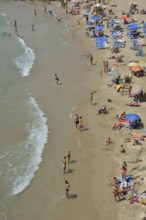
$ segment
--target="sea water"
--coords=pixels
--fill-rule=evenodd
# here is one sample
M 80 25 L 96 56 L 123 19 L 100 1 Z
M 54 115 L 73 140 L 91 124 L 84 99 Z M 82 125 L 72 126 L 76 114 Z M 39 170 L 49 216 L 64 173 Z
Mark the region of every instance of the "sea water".
M 0 220 L 11 219 L 22 219 L 20 220 L 34 219 L 31 211 L 22 215 L 21 210 L 18 209 L 19 214 L 12 211 L 15 201 L 16 195 L 21 204 L 21 196 L 26 192 L 36 175 L 36 171 L 38 171 L 44 158 L 43 155 L 47 143 L 50 155 L 48 159 L 49 163 L 50 173 L 48 171 L 48 187 L 47 191 L 50 196 L 49 205 L 47 212 L 42 211 L 40 207 L 36 207 L 41 219 L 49 219 L 53 220 L 58 219 L 59 211 L 63 194 L 63 190 L 57 184 L 60 179 L 60 172 L 62 172 L 60 155 L 63 155 L 66 146 L 61 145 L 69 145 L 72 133 L 67 128 L 72 116 L 72 109 L 76 109 L 79 105 L 85 103 L 80 97 L 79 93 L 84 93 L 84 89 L 81 82 L 84 78 L 82 72 L 86 71 L 86 66 L 84 69 L 84 60 L 80 56 L 82 52 L 77 46 L 69 44 L 66 39 L 66 34 L 69 30 L 67 23 L 58 24 L 55 17 L 55 14 L 46 21 L 46 17 L 31 18 L 35 24 L 36 32 L 32 33 L 30 23 L 28 28 L 29 30 L 26 34 L 27 27 L 22 28 L 19 24 L 20 36 L 13 32 L 12 21 L 7 11 L 1 9 L 0 12 L 0 103 L 0 168 L 0 205 L 1 209 L 0 214 Z M 62 84 L 62 90 L 58 89 L 55 84 L 54 73 L 58 73 Z M 43 105 L 43 99 L 48 100 L 48 112 Z M 48 70 L 43 69 L 46 63 L 50 65 Z M 50 32 L 44 31 L 49 27 Z M 8 201 L 12 202 L 11 209 Z M 59 159 L 58 164 L 53 164 Z M 22 3 L 25 12 L 25 4 Z M 15 6 L 11 8 L 11 14 Z M 31 11 L 35 8 L 30 6 Z M 78 68 L 81 72 L 77 73 Z M 11 32 L 11 36 L 7 35 Z
M 1 127 L 0 138 L 1 142 L 0 153 L 0 172 L 1 184 L 3 184 L 3 189 L 1 192 L 1 197 L 11 195 L 15 195 L 23 191 L 30 183 L 42 159 L 41 157 L 46 141 L 47 143 L 48 129 L 47 120 L 38 105 L 35 99 L 28 90 L 24 88 L 23 77 L 28 76 L 35 60 L 35 54 L 32 49 L 26 46 L 24 40 L 14 35 L 10 37 L 6 34 L 1 33 L 0 38 L 0 65 L 1 69 L 0 74 L 0 115 Z M 3 30 L 8 29 L 9 23 L 8 17 L 2 13 L 0 15 L 0 29 Z

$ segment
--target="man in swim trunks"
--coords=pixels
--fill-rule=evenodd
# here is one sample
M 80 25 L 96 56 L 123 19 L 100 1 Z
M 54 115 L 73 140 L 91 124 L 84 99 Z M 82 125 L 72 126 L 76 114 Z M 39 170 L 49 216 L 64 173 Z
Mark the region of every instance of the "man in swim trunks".
M 69 198 L 70 185 L 68 181 L 66 179 L 65 182 L 65 194 L 66 198 L 70 199 Z

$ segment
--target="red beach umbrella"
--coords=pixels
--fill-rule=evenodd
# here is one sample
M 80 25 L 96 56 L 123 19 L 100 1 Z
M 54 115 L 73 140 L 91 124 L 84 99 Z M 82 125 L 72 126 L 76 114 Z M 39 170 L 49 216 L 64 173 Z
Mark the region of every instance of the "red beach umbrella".
M 124 20 L 128 20 L 130 18 L 128 16 L 124 15 L 120 17 L 122 18 L 120 19 Z

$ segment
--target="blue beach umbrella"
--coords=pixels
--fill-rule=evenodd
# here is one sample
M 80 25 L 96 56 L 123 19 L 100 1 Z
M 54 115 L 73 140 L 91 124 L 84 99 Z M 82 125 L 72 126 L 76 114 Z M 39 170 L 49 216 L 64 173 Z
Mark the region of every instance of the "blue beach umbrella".
M 141 121 L 141 119 L 139 115 L 135 114 L 127 114 L 126 117 L 127 120 L 132 121 Z
M 94 15 L 90 17 L 91 20 L 95 20 L 96 21 L 100 19 L 100 18 L 101 17 Z
M 104 28 L 104 26 L 102 25 L 98 26 L 97 26 L 93 29 L 96 30 L 103 30 Z
M 86 22 L 86 25 L 91 26 L 93 25 L 93 22 Z

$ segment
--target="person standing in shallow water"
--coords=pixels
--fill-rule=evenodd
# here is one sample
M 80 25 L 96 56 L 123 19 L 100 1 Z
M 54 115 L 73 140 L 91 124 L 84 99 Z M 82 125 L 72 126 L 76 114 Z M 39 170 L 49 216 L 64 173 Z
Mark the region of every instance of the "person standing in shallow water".
M 47 14 L 47 7 L 45 5 L 44 8 L 45 14 Z
M 68 198 L 69 200 L 70 194 L 69 196 L 70 188 L 70 184 L 66 179 L 65 181 L 65 194 L 66 198 Z
M 34 16 L 38 15 L 37 14 L 36 10 L 34 8 Z
M 17 32 L 17 21 L 15 19 L 14 24 L 15 32 Z

